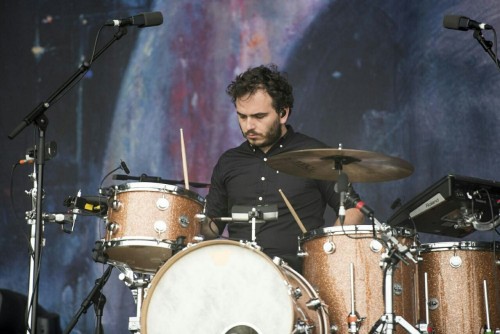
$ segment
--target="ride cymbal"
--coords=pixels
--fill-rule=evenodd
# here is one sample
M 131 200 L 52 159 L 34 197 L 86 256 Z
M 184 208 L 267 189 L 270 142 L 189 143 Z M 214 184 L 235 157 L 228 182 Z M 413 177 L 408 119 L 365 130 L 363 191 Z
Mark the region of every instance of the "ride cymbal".
M 412 174 L 414 169 L 410 163 L 399 158 L 389 156 L 379 153 L 359 150 L 323 148 L 321 149 L 309 149 L 286 152 L 272 157 L 268 159 L 269 166 L 282 172 L 296 176 L 324 180 L 336 180 L 341 171 L 348 175 L 350 182 L 378 182 L 394 180 L 404 178 Z

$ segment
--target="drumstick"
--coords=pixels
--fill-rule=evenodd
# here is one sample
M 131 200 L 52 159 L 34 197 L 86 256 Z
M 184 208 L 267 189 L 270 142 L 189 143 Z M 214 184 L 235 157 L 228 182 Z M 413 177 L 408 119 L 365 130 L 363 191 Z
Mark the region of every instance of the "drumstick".
M 184 177 L 185 189 L 189 190 L 188 172 L 187 168 L 187 164 L 185 148 L 183 134 L 183 130 L 181 127 L 180 131 L 181 147 L 182 160 L 183 170 Z
M 289 210 L 297 223 L 302 231 L 302 233 L 306 233 L 307 231 L 304 226 L 300 219 L 296 213 L 294 209 L 290 203 L 281 189 L 277 190 L 279 191 L 285 202 Z

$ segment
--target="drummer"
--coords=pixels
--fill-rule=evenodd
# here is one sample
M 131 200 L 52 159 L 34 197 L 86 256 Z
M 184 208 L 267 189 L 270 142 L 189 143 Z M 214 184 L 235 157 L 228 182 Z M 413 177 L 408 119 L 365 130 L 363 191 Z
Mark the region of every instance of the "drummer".
M 206 197 L 206 215 L 211 218 L 231 217 L 231 210 L 234 205 L 257 207 L 268 205 L 278 205 L 278 219 L 256 225 L 255 232 L 256 242 L 269 257 L 279 256 L 296 270 L 301 272 L 301 262 L 297 255 L 298 239 L 303 233 L 292 215 L 279 191 L 281 189 L 307 231 L 325 227 L 324 214 L 327 204 L 338 213 L 340 202 L 340 195 L 335 192 L 335 181 L 324 181 L 289 175 L 271 168 L 266 162 L 268 158 L 284 152 L 306 149 L 329 147 L 318 140 L 295 131 L 287 122 L 291 114 L 294 100 L 291 86 L 284 73 L 279 72 L 276 65 L 272 64 L 251 68 L 236 77 L 227 88 L 227 92 L 235 106 L 239 125 L 245 140 L 240 146 L 230 149 L 222 154 L 213 170 L 210 190 Z M 231 240 L 252 240 L 252 224 L 239 222 L 228 224 L 228 235 Z M 217 238 L 227 225 L 219 219 L 214 219 L 202 225 L 202 232 L 207 239 Z M 345 224 L 362 224 L 363 215 L 356 209 L 346 203 Z M 350 196 L 357 197 L 350 186 Z

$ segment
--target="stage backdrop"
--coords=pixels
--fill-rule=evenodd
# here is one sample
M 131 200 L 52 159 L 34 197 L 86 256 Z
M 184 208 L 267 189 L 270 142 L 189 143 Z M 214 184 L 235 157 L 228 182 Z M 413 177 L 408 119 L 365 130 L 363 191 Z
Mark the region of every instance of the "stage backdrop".
M 4 1 L 0 4 L 2 40 L 0 55 L 3 77 L 0 84 L 0 146 L 2 153 L 0 191 L 0 287 L 27 294 L 29 262 L 29 230 L 24 212 L 32 210 L 31 198 L 25 193 L 34 187 L 29 175 L 33 172 L 33 165 L 14 166 L 37 141 L 37 133 L 32 124 L 11 141 L 6 136 L 40 103 L 47 100 L 91 55 L 99 28 L 109 19 L 126 17 L 147 11 L 162 11 L 165 20 L 161 26 L 145 28 L 128 27 L 126 34 L 97 59 L 86 76 L 52 104 L 46 112 L 49 122 L 46 139 L 57 143 L 58 155 L 45 164 L 44 185 L 44 213 L 65 212 L 64 199 L 81 191 L 83 195 L 96 196 L 101 183 L 106 187 L 120 182 L 104 176 L 125 161 L 134 176 L 145 174 L 172 180 L 182 180 L 180 132 L 183 128 L 190 180 L 207 183 L 219 155 L 242 141 L 233 107 L 225 93 L 225 88 L 235 75 L 251 66 L 273 62 L 287 72 L 295 88 L 296 103 L 290 121 L 296 130 L 315 136 L 333 147 L 372 151 L 402 158 L 416 167 L 412 176 L 398 181 L 355 185 L 357 189 L 382 222 L 392 215 L 391 204 L 398 198 L 403 204 L 448 173 L 497 180 L 500 104 L 498 69 L 469 31 L 445 30 L 442 25 L 443 15 L 464 15 L 500 28 L 500 10 L 495 0 L 465 1 L 368 1 L 356 0 L 264 1 L 256 0 L 94 1 Z M 64 233 L 58 224 L 46 223 L 40 275 L 40 304 L 59 315 L 64 329 L 105 267 L 92 261 L 92 249 L 104 232 L 102 218 L 79 216 L 72 233 Z M 127 332 L 129 318 L 136 314 L 132 296 L 115 269 L 104 290 L 107 300 L 103 320 L 106 331 L 112 333 Z M 94 330 L 95 317 L 91 308 L 79 321 L 75 333 L 88 333 Z M 111 39 L 116 29 L 107 26 L 100 32 L 98 50 Z M 466 240 L 499 240 L 494 231 L 470 234 Z M 448 237 L 420 234 L 421 242 L 452 240 Z M 204 197 L 207 189 L 192 189 Z M 492 41 L 492 33 L 486 30 L 485 37 Z

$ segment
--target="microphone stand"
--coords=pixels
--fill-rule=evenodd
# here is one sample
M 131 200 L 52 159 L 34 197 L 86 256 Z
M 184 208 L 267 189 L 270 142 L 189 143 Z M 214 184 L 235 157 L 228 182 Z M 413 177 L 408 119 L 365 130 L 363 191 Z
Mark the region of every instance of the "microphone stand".
M 473 34 L 474 37 L 483 48 L 486 53 L 491 57 L 499 69 L 500 69 L 500 64 L 498 59 L 496 55 L 491 49 L 491 48 L 493 44 L 492 42 L 485 39 L 480 29 L 476 29 Z
M 101 291 L 110 276 L 113 266 L 108 266 L 102 277 L 96 280 L 93 288 L 88 295 L 82 304 L 79 310 L 73 317 L 68 326 L 64 332 L 64 334 L 69 334 L 77 323 L 82 314 L 87 312 L 88 309 L 93 303 L 96 314 L 97 319 L 96 324 L 96 334 L 103 334 L 102 325 L 102 316 L 103 310 L 106 300 L 105 296 Z
M 45 134 L 49 123 L 45 113 L 56 99 L 63 96 L 66 90 L 72 88 L 72 84 L 90 69 L 90 64 L 95 60 L 115 42 L 125 35 L 127 31 L 125 27 L 120 27 L 109 42 L 102 47 L 92 58 L 90 63 L 84 61 L 77 71 L 65 82 L 45 101 L 40 103 L 31 113 L 26 116 L 8 136 L 9 139 L 13 139 L 29 125 L 34 123 L 38 129 L 38 153 L 36 159 L 36 191 L 37 189 L 35 221 L 31 229 L 32 238 L 35 243 L 31 245 L 30 256 L 30 277 L 28 302 L 27 304 L 28 324 L 27 333 L 37 334 L 37 316 L 38 294 L 38 285 L 40 273 L 43 221 L 42 217 L 43 183 L 45 156 Z

